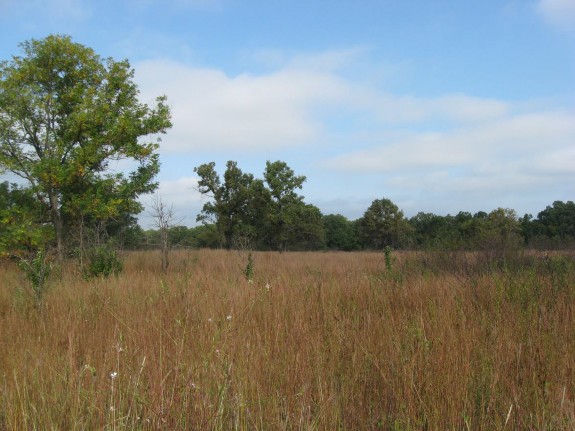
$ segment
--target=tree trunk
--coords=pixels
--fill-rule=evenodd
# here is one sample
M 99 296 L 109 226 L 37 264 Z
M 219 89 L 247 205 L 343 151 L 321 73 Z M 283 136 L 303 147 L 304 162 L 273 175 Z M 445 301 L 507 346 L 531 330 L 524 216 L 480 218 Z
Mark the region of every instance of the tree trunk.
M 63 222 L 61 212 L 59 206 L 58 195 L 56 191 L 52 190 L 49 193 L 50 211 L 51 217 L 54 228 L 56 239 L 56 247 L 58 260 L 62 262 L 64 255 L 63 232 Z
M 162 227 L 164 228 L 160 228 L 161 246 L 161 253 L 162 273 L 167 274 L 169 263 L 169 233 L 167 227 Z

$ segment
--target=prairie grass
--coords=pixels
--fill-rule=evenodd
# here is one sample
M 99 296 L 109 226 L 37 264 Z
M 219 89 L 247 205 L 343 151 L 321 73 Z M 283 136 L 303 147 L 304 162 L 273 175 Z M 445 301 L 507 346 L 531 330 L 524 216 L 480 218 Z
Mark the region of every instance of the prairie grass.
M 86 280 L 70 264 L 54 276 L 39 308 L 23 275 L 10 263 L 0 264 L 0 430 L 121 430 L 125 429 L 238 430 L 562 430 L 575 429 L 575 261 L 572 255 L 525 255 L 495 260 L 472 254 L 395 253 L 389 269 L 382 253 L 252 253 L 252 283 L 246 281 L 247 252 L 205 250 L 174 252 L 169 274 L 162 274 L 160 256 L 152 251 L 125 254 L 124 272 L 115 278 Z

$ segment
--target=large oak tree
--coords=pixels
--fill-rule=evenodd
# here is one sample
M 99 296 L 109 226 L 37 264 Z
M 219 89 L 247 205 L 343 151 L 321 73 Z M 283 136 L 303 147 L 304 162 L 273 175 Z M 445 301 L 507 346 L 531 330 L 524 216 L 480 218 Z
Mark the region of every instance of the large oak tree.
M 158 134 L 163 133 L 171 126 L 169 109 L 165 97 L 158 97 L 152 107 L 139 102 L 137 85 L 133 82 L 134 71 L 128 62 L 102 58 L 89 48 L 74 42 L 67 36 L 52 35 L 40 40 L 30 40 L 22 44 L 23 55 L 0 63 L 0 169 L 8 170 L 25 180 L 35 195 L 49 210 L 59 256 L 64 252 L 64 225 L 77 223 L 81 220 L 98 221 L 140 212 L 142 208 L 136 200 L 139 194 L 152 192 L 157 185 L 153 180 L 159 169 L 157 150 L 159 141 Z M 127 175 L 110 172 L 110 162 L 127 159 L 135 164 L 135 169 Z

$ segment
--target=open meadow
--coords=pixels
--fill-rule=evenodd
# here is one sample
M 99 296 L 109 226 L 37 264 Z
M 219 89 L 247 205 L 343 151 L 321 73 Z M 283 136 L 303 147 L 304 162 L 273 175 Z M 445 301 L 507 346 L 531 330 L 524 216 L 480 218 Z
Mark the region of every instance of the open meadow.
M 382 253 L 289 253 L 253 252 L 253 282 L 246 280 L 247 252 L 215 250 L 173 251 L 168 275 L 161 275 L 159 251 L 124 253 L 124 271 L 116 278 L 85 280 L 71 263 L 53 274 L 41 308 L 36 306 L 27 280 L 13 262 L 0 263 L 0 430 L 90 430 L 95 429 L 248 430 L 575 430 L 575 260 L 573 254 L 518 254 L 505 261 L 471 253 L 395 253 L 389 269 Z

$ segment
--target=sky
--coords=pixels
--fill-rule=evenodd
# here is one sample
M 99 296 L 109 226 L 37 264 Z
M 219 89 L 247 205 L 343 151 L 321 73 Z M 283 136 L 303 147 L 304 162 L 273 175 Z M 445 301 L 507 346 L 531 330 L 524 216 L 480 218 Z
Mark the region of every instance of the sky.
M 0 61 L 22 54 L 19 43 L 53 34 L 70 35 L 74 41 L 92 48 L 103 58 L 128 59 L 134 69 L 142 103 L 154 104 L 155 97 L 166 94 L 172 113 L 173 127 L 162 138 L 158 196 L 174 209 L 182 223 L 192 227 L 206 199 L 197 192 L 194 167 L 213 161 L 221 175 L 228 160 L 234 160 L 242 170 L 262 179 L 266 161 L 282 160 L 306 179 L 301 194 L 325 214 L 341 214 L 352 220 L 360 218 L 374 199 L 390 198 L 409 218 L 421 211 L 442 215 L 492 210 L 501 207 L 535 215 L 556 201 L 575 200 L 575 0 L 329 0 L 96 0 L 0 0 Z M 150 196 L 141 198 L 147 208 L 140 218 L 143 227 L 150 227 Z

